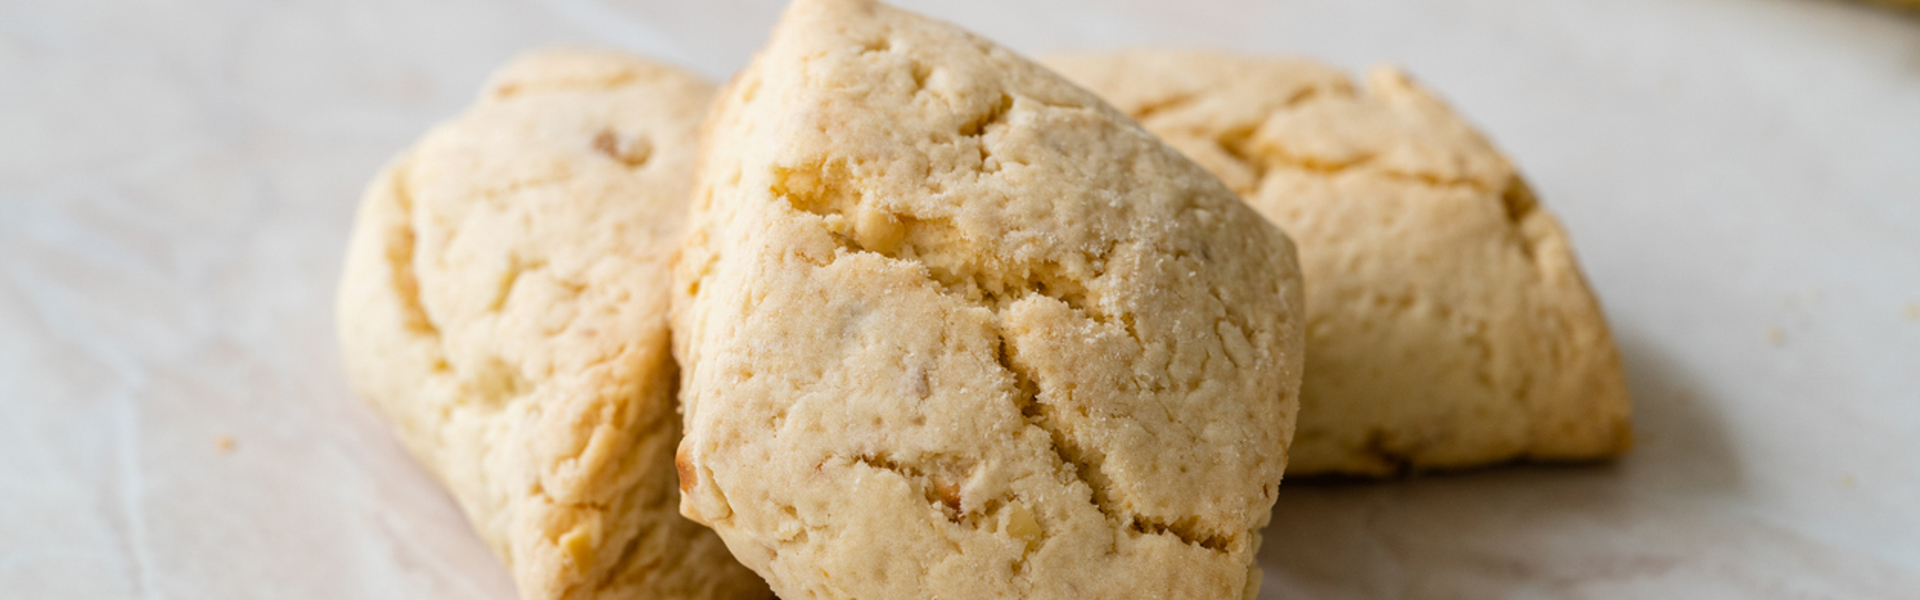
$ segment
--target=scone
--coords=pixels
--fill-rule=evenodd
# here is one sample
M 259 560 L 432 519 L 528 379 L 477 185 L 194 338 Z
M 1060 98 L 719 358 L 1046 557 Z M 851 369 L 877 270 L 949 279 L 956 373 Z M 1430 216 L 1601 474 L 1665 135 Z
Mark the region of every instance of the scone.
M 1406 471 L 1459 468 L 1516 460 L 1589 460 L 1619 455 L 1630 447 L 1629 401 L 1617 351 L 1560 226 L 1537 202 L 1511 163 L 1448 107 L 1396 70 L 1376 68 L 1360 90 L 1341 72 L 1319 64 L 1199 52 L 1138 51 L 1058 56 L 1044 62 L 1099 94 L 1214 173 L 1297 241 L 1307 284 L 1307 360 L 1299 423 L 1288 474 L 1383 475 Z
M 675 269 L 674 331 L 687 429 L 679 455 L 684 514 L 713 526 L 741 561 L 764 576 L 782 598 L 1002 599 L 1237 598 L 1258 590 L 1254 554 L 1285 464 L 1301 364 L 1301 291 L 1291 242 L 1211 176 L 1087 92 L 1000 46 L 955 27 L 866 0 L 799 0 L 790 6 L 767 48 L 723 91 L 706 126 L 689 238 Z
M 713 91 L 709 84 L 679 71 L 620 54 L 554 50 L 527 55 L 499 70 L 476 105 L 431 133 L 387 167 L 372 185 L 358 214 L 339 294 L 338 325 L 347 369 L 356 388 L 392 422 L 405 446 L 439 477 L 513 574 L 523 599 L 738 599 L 770 597 L 763 581 L 737 563 L 711 531 L 680 516 L 672 455 L 680 437 L 667 323 L 671 255 L 678 244 L 693 173 L 698 124 Z

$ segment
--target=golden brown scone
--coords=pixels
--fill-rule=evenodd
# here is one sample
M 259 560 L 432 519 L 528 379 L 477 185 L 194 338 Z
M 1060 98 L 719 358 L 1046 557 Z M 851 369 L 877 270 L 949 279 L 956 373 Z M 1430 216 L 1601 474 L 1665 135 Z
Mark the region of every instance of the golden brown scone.
M 521 57 L 498 71 L 475 107 L 438 128 L 387 167 L 371 186 L 359 213 L 340 290 L 338 322 L 346 366 L 356 388 L 391 421 L 414 456 L 438 475 L 512 572 L 524 599 L 741 599 L 770 597 L 763 581 L 733 560 L 713 532 L 680 516 L 671 456 L 680 436 L 666 318 L 671 255 L 680 238 L 686 196 L 691 188 L 697 126 L 713 88 L 696 77 L 623 54 L 551 49 Z
M 1290 242 L 1213 177 L 1083 90 L 997 45 L 952 26 L 864 0 L 799 0 L 790 7 L 767 48 L 723 93 L 708 121 L 688 243 L 675 269 L 674 329 L 688 429 L 680 453 L 683 513 L 714 526 L 735 554 L 785 598 L 1103 599 L 1251 597 L 1259 585 L 1253 558 L 1285 464 L 1300 367 L 1300 283 Z
M 1297 240 L 1308 293 L 1307 367 L 1289 475 L 1337 474 L 1384 475 L 1409 470 L 1453 469 L 1514 460 L 1589 460 L 1619 455 L 1630 447 L 1629 401 L 1616 348 L 1558 222 L 1539 206 L 1511 163 L 1447 106 L 1395 69 L 1375 68 L 1361 90 L 1338 70 L 1307 61 L 1254 58 L 1207 52 L 1131 51 L 1056 56 L 1044 62 L 1099 94 L 1213 172 Z

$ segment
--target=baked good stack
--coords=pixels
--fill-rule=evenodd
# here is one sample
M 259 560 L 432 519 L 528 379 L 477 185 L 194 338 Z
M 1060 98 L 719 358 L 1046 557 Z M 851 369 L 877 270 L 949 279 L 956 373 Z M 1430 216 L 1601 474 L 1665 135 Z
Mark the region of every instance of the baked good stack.
M 637 57 L 555 50 L 509 64 L 469 113 L 432 134 L 378 179 L 362 208 L 340 293 L 340 328 L 350 376 L 422 462 L 439 475 L 530 598 L 754 598 L 1012 598 L 1252 598 L 1261 583 L 1255 556 L 1300 422 L 1295 472 L 1381 474 L 1518 459 L 1594 459 L 1625 450 L 1627 405 L 1611 341 L 1560 232 L 1500 155 L 1442 105 L 1398 75 L 1379 75 L 1363 97 L 1337 72 L 1308 64 L 1156 52 L 1056 58 L 1064 76 L 960 28 L 866 0 L 796 0 L 757 59 L 716 95 L 696 79 Z

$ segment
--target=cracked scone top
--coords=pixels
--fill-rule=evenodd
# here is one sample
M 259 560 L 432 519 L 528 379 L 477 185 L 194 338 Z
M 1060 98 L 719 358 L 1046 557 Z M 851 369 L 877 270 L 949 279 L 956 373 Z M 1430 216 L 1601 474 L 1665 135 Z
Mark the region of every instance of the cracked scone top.
M 1539 206 L 1512 164 L 1442 102 L 1395 70 L 1375 69 L 1361 90 L 1342 72 L 1316 63 L 1185 51 L 1131 51 L 1054 56 L 1044 62 L 1098 93 L 1214 173 L 1297 240 L 1308 285 L 1307 365 L 1289 475 L 1326 474 L 1384 475 L 1406 470 L 1458 468 L 1514 460 L 1585 460 L 1618 455 L 1630 446 L 1629 402 L 1619 358 L 1601 312 L 1577 267 L 1568 239 L 1555 219 Z
M 524 56 L 501 68 L 473 108 L 429 134 L 375 179 L 358 214 L 339 295 L 339 324 L 344 361 L 355 387 L 391 422 L 409 450 L 441 479 L 512 573 L 523 599 L 756 599 L 770 596 L 763 582 L 736 562 L 713 532 L 680 516 L 672 456 L 680 434 L 666 321 L 671 254 L 677 246 L 692 175 L 698 124 L 713 88 L 695 77 L 631 57 L 609 53 L 551 50 Z
M 1255 551 L 1285 465 L 1301 362 L 1299 279 L 1290 241 L 1214 178 L 1085 91 L 1005 49 L 946 24 L 864 0 L 801 0 L 791 5 L 765 51 L 727 87 L 707 123 L 689 238 L 675 269 L 674 329 L 687 427 L 679 457 L 684 514 L 714 526 L 740 560 L 766 577 L 782 598 L 1237 598 L 1258 589 Z

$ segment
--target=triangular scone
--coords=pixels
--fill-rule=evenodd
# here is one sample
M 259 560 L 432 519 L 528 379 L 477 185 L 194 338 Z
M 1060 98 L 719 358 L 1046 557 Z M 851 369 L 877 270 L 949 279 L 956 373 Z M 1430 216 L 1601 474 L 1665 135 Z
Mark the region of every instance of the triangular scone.
M 734 561 L 711 531 L 680 516 L 672 455 L 680 437 L 666 319 L 671 255 L 677 245 L 693 173 L 697 128 L 713 88 L 698 78 L 629 56 L 582 51 L 546 51 L 522 57 L 499 71 L 475 107 L 437 129 L 389 166 L 372 185 L 358 215 L 339 295 L 338 319 L 346 366 L 356 387 L 388 418 L 413 454 L 442 479 L 478 530 L 508 565 L 525 599 L 741 599 L 769 597 L 764 582 Z
M 1290 241 L 1214 178 L 1086 91 L 997 45 L 952 26 L 865 0 L 798 0 L 789 9 L 765 50 L 724 91 L 708 121 L 688 243 L 676 267 L 674 325 L 687 427 L 679 458 L 684 513 L 715 527 L 741 561 L 765 576 L 782 598 L 1106 599 L 1242 597 L 1259 587 L 1254 555 L 1286 460 L 1301 364 L 1301 291 Z
M 1216 174 L 1297 240 L 1308 287 L 1307 367 L 1289 475 L 1331 474 L 1382 475 L 1409 470 L 1452 469 L 1515 460 L 1590 460 L 1618 455 L 1630 447 L 1630 406 L 1617 351 L 1560 226 L 1535 200 L 1511 163 L 1441 102 L 1395 69 L 1375 69 L 1363 91 L 1336 69 L 1305 61 L 1261 59 L 1202 52 L 1136 51 L 1053 57 L 1047 63 L 1097 92 Z

